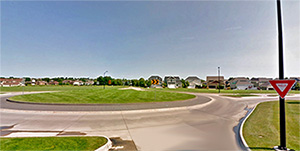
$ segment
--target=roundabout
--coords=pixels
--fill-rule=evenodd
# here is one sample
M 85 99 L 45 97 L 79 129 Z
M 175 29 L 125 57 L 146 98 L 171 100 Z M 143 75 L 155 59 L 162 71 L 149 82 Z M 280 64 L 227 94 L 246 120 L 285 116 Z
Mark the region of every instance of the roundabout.
M 261 95 L 256 97 L 242 98 L 235 98 L 227 97 L 217 94 L 189 93 L 198 96 L 191 100 L 181 101 L 184 102 L 198 102 L 188 106 L 177 106 L 171 107 L 160 106 L 153 109 L 156 103 L 144 104 L 146 107 L 134 110 L 129 110 L 130 107 L 134 108 L 143 104 L 121 104 L 122 108 L 117 108 L 118 105 L 56 105 L 46 105 L 30 104 L 7 102 L 6 99 L 16 94 L 9 94 L 1 95 L 1 127 L 8 127 L 5 131 L 1 131 L 1 137 L 9 137 L 18 134 L 26 133 L 32 135 L 39 133 L 48 133 L 55 136 L 67 135 L 72 136 L 100 136 L 104 135 L 117 142 L 127 142 L 127 145 L 122 143 L 113 145 L 116 150 L 125 150 L 129 148 L 132 150 L 227 150 L 243 150 L 238 130 L 240 121 L 247 113 L 246 109 L 250 109 L 260 102 L 272 101 L 278 98 Z M 298 95 L 296 96 L 288 96 L 292 99 L 300 99 Z M 177 103 L 176 102 L 167 102 L 169 103 Z
M 38 103 L 18 101 L 11 99 L 11 97 L 18 95 L 20 95 L 20 93 L 13 93 L 15 94 L 3 95 L 1 97 L 1 109 L 23 110 L 38 111 L 125 111 L 140 110 L 163 109 L 178 108 L 199 105 L 211 102 L 211 99 L 207 97 L 195 94 L 194 93 L 195 97 L 191 99 L 178 101 L 153 102 L 143 103 L 113 103 L 107 104 L 109 103 L 103 104 L 77 104 L 55 103 Z M 33 94 L 29 92 L 27 93 L 24 94 Z M 35 93 L 36 95 L 36 92 L 32 92 Z

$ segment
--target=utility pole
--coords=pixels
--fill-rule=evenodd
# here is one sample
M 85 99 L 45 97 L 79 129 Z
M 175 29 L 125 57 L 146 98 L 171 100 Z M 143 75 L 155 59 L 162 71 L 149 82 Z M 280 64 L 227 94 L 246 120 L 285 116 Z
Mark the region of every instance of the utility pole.
M 218 77 L 219 89 L 219 94 L 220 92 L 220 67 L 218 67 Z
M 281 8 L 280 0 L 277 0 L 277 11 L 278 29 L 278 40 L 279 58 L 279 78 L 280 80 L 284 80 L 284 74 L 283 55 L 283 38 L 282 27 Z M 280 146 L 278 146 L 278 149 L 283 150 L 287 150 L 286 145 L 286 135 L 285 110 L 285 99 L 280 97 L 279 96 L 280 114 Z
M 105 78 L 105 74 L 109 71 L 105 71 L 104 73 L 103 80 Z M 105 79 L 104 82 L 104 88 L 102 89 L 105 89 Z

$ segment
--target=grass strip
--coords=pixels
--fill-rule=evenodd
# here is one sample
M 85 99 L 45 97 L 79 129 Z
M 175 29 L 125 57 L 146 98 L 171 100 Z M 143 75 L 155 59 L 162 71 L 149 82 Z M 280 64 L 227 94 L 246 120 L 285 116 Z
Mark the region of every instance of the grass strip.
M 263 150 L 273 150 L 272 147 L 280 145 L 279 122 L 279 101 L 274 101 L 272 102 L 265 102 L 258 105 L 255 110 L 245 123 L 245 125 L 243 129 L 243 133 L 246 141 L 251 150 L 256 150 L 254 151 Z M 299 142 L 300 138 L 300 125 L 299 127 L 300 119 L 300 100 L 287 100 L 286 103 L 286 130 L 287 146 L 289 149 L 300 150 L 300 146 Z
M 274 94 L 278 93 L 274 90 L 223 90 L 225 89 L 221 90 L 220 89 L 220 93 L 224 93 L 224 94 L 228 93 L 235 94 L 253 94 L 251 93 L 256 94 L 262 94 L 269 93 Z M 202 93 L 219 93 L 219 90 L 217 89 L 193 89 L 181 88 L 173 89 L 165 88 L 163 89 L 157 89 L 157 91 L 170 91 L 181 92 L 185 92 Z M 288 94 L 300 94 L 300 91 L 292 90 L 288 92 L 290 93 Z
M 1 151 L 22 150 L 37 150 L 41 151 L 46 150 L 57 150 L 63 151 L 61 150 L 84 151 L 93 151 L 107 143 L 107 139 L 103 137 L 29 137 L 27 138 L 0 138 L 0 149 Z
M 28 86 L 20 87 L 22 86 L 10 87 L 0 87 L 1 92 L 22 92 L 24 90 L 25 92 L 36 91 L 64 91 L 81 90 L 99 89 L 103 89 L 103 86 L 81 86 L 63 85 L 50 85 L 42 86 L 36 85 L 38 86 Z M 104 88 L 109 89 L 116 89 L 122 87 L 120 86 L 107 86 Z
M 103 89 L 103 86 L 81 86 L 61 85 L 55 86 L 53 85 L 49 85 L 45 86 L 31 86 L 19 87 L 21 86 L 15 87 L 0 87 L 0 92 L 22 92 L 24 88 L 25 93 L 26 92 L 35 91 L 67 91 L 80 90 L 84 90 Z M 156 89 L 156 91 L 166 91 L 185 92 L 204 93 L 219 93 L 218 89 L 194 89 L 180 88 L 174 89 L 164 88 L 162 89 Z M 259 93 L 276 93 L 276 91 L 274 90 L 220 90 L 220 93 L 242 94 Z M 106 86 L 106 89 L 116 89 L 121 88 L 124 86 Z M 292 94 L 300 94 L 300 91 L 291 90 L 289 93 Z M 149 90 L 154 90 L 154 88 L 150 88 Z

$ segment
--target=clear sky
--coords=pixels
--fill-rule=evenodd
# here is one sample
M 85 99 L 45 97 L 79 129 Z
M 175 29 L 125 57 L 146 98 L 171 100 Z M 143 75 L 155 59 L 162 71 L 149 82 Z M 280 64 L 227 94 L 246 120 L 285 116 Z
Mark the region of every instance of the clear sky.
M 53 77 L 58 76 L 89 77 L 93 78 L 103 74 L 107 70 L 107 75 L 117 78 L 147 78 L 153 74 L 162 76 L 169 75 L 178 75 L 182 78 L 192 75 L 196 75 L 204 80 L 207 75 L 217 75 L 217 67 L 221 66 L 221 73 L 225 78 L 238 76 L 259 77 L 278 77 L 278 59 L 276 7 L 275 0 L 267 1 L 182 1 L 172 2 L 168 1 L 144 2 L 136 1 L 126 2 L 116 1 L 112 2 L 98 1 L 85 2 L 81 1 L 59 1 L 53 2 L 31 1 L 1 1 L 1 76 L 10 76 Z M 282 2 L 282 7 L 284 26 L 284 55 L 285 77 L 300 76 L 300 4 L 298 0 Z

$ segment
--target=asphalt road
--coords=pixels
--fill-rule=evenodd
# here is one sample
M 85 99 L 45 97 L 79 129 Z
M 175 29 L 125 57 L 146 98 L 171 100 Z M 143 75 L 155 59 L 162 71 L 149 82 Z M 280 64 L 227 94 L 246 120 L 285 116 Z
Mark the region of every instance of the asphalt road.
M 126 111 L 108 111 L 104 112 L 100 111 L 90 112 L 39 111 L 24 111 L 0 108 L 1 118 L 0 125 L 9 127 L 4 135 L 9 135 L 9 133 L 25 132 L 29 133 L 48 132 L 58 136 L 65 133 L 71 133 L 80 135 L 93 136 L 105 135 L 111 138 L 120 138 L 124 140 L 133 140 L 138 150 L 154 151 L 167 150 L 241 150 L 235 131 L 240 119 L 248 112 L 245 109 L 253 107 L 260 102 L 278 100 L 278 97 L 270 97 L 266 96 L 243 98 L 232 98 L 220 96 L 217 94 L 196 94 L 199 99 L 204 98 L 208 98 L 212 100 L 199 105 L 187 107 L 179 107 L 175 109 L 160 109 L 148 110 Z M 300 100 L 300 96 L 289 96 L 288 99 Z

